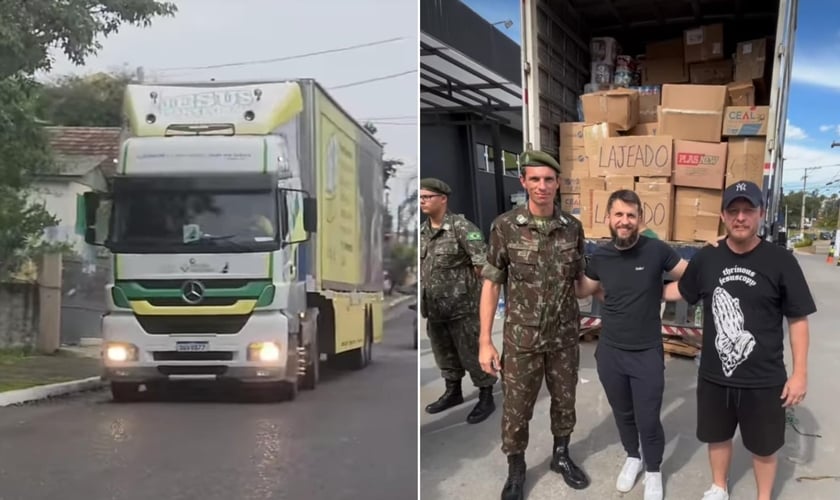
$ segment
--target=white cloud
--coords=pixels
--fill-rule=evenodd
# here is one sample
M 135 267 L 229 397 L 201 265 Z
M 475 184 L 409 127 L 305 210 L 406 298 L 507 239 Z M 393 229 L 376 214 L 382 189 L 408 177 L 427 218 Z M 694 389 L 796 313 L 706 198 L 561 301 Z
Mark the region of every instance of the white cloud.
M 835 129 L 836 126 L 834 125 L 822 125 L 819 127 L 819 131 L 824 133 L 829 131 Z
M 783 184 L 787 191 L 802 189 L 802 179 L 804 172 L 803 168 L 819 166 L 824 168 L 808 171 L 807 189 L 823 187 L 829 180 L 840 178 L 840 148 L 831 149 L 829 141 L 824 147 L 815 147 L 809 144 L 799 142 L 788 137 L 785 143 L 783 155 L 785 159 L 784 163 Z M 837 191 L 830 188 L 822 192 L 829 194 Z
M 831 55 L 827 57 L 818 57 L 794 58 L 793 69 L 791 76 L 792 80 L 797 82 L 825 88 L 833 91 L 840 92 L 840 59 L 835 55 Z
M 786 122 L 786 138 L 794 140 L 799 140 L 806 139 L 808 136 L 805 131 L 801 128 L 791 124 L 788 119 Z

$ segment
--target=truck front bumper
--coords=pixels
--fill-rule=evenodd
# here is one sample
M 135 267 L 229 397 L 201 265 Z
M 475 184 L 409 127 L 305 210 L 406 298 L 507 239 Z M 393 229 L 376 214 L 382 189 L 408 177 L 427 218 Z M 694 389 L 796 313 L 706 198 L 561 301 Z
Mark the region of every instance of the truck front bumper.
M 109 381 L 141 383 L 172 380 L 209 380 L 247 382 L 271 382 L 294 381 L 297 376 L 297 366 L 290 365 L 288 324 L 285 316 L 278 312 L 254 313 L 239 333 L 228 335 L 147 334 L 132 314 L 112 314 L 104 317 L 102 323 L 103 338 L 102 351 L 103 366 L 102 378 Z M 264 362 L 254 355 L 255 347 L 267 343 L 272 344 L 275 357 Z M 127 352 L 124 357 L 112 355 L 114 350 Z

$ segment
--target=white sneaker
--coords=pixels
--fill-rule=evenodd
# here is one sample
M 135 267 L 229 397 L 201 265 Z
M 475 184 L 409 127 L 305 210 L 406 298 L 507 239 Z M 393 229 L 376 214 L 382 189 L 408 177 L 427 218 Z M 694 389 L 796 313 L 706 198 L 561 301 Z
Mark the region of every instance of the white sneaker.
M 661 472 L 646 472 L 644 482 L 645 485 L 644 500 L 663 500 L 663 489 Z
M 713 484 L 711 488 L 704 493 L 702 500 L 729 500 L 729 495 L 727 491 L 723 489 L 718 486 Z
M 625 462 L 618 476 L 616 483 L 616 489 L 621 492 L 625 493 L 630 491 L 632 489 L 639 474 L 642 470 L 643 466 L 642 462 L 640 458 L 628 457 Z

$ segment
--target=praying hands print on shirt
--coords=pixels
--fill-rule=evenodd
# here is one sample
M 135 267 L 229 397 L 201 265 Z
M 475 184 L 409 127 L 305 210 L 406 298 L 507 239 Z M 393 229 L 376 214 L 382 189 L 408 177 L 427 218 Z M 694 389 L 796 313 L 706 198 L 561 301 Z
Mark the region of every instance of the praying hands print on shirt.
M 722 287 L 716 287 L 713 293 L 712 302 L 712 313 L 716 332 L 715 345 L 721 361 L 723 372 L 726 377 L 731 377 L 737 367 L 747 359 L 753 350 L 756 342 L 754 335 L 744 329 L 744 316 L 739 304 L 739 300 L 735 298 Z

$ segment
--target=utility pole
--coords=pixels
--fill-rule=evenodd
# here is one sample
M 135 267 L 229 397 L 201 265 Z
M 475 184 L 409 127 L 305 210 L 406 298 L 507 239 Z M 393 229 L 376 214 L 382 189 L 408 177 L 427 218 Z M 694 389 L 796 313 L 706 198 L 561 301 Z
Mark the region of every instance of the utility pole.
M 838 216 L 834 238 L 834 244 L 833 246 L 836 265 L 840 266 L 840 199 L 838 199 Z M 840 146 L 840 143 L 833 141 L 831 145 L 831 149 L 835 147 Z M 835 180 L 830 183 L 836 182 Z
M 801 210 L 800 231 L 800 236 L 804 241 L 804 229 L 805 209 L 806 195 L 806 191 L 808 172 L 809 168 L 805 168 L 804 171 L 803 181 L 802 204 Z

